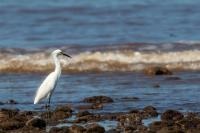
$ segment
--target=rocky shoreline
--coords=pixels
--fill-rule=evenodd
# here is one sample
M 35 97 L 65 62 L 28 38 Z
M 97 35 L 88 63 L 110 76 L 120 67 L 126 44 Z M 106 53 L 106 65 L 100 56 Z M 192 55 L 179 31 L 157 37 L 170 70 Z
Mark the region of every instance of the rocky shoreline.
M 92 110 L 98 110 L 102 109 L 105 104 L 113 102 L 113 101 L 110 97 L 102 96 L 87 97 L 83 101 L 89 104 L 87 105 L 81 105 L 75 108 L 68 105 L 58 105 L 54 111 L 48 112 L 25 111 L 21 111 L 17 109 L 0 109 L 0 133 L 43 133 L 47 132 L 52 133 L 196 133 L 200 132 L 200 117 L 197 113 L 191 112 L 187 113 L 183 113 L 176 110 L 167 110 L 163 112 L 158 112 L 154 106 L 148 106 L 142 109 L 134 109 L 127 112 L 105 113 L 92 113 L 91 109 Z M 117 124 L 113 127 L 107 128 L 98 123 L 103 121 L 114 122 Z M 159 117 L 159 119 L 154 120 L 150 120 L 149 124 L 145 124 L 145 120 Z

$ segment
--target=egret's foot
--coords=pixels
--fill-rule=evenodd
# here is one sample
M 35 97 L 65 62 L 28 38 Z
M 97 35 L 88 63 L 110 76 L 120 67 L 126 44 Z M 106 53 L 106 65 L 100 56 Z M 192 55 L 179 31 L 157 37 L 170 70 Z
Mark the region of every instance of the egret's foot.
M 50 120 L 51 119 L 51 115 L 52 115 L 50 111 L 48 111 L 47 114 L 46 118 L 48 119 L 46 120 Z
M 51 118 L 51 115 L 50 104 L 46 104 L 45 106 L 46 110 L 46 116 L 47 120 Z

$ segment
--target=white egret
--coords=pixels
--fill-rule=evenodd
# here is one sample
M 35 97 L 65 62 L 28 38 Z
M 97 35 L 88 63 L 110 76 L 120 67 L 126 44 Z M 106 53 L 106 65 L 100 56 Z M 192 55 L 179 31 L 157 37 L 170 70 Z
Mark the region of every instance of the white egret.
M 50 108 L 50 104 L 51 96 L 55 88 L 59 78 L 61 74 L 61 67 L 60 62 L 58 58 L 59 55 L 63 55 L 68 57 L 70 58 L 72 57 L 62 52 L 62 51 L 58 49 L 54 51 L 53 50 L 52 55 L 55 65 L 55 70 L 46 77 L 46 78 L 40 86 L 37 91 L 36 94 L 34 101 L 34 105 L 35 104 L 39 103 L 42 99 L 48 98 L 48 103 Z

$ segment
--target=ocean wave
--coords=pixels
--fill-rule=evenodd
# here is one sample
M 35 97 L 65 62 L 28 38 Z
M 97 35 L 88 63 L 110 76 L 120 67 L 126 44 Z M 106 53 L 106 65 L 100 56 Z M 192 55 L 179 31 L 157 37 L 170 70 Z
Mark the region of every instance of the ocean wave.
M 93 51 L 95 52 L 88 51 L 72 54 L 72 59 L 68 59 L 63 57 L 60 58 L 63 68 L 63 72 L 76 72 L 74 73 L 83 72 L 101 72 L 112 71 L 116 72 L 137 71 L 141 71 L 150 66 L 162 66 L 166 67 L 171 70 L 200 70 L 200 50 L 192 50 L 164 52 L 155 51 L 148 52 L 143 51 L 123 50 L 113 50 L 111 51 Z M 54 70 L 54 64 L 52 59 L 50 56 L 49 52 L 35 52 L 31 53 L 18 54 L 14 53 L 0 53 L 0 72 L 48 72 Z

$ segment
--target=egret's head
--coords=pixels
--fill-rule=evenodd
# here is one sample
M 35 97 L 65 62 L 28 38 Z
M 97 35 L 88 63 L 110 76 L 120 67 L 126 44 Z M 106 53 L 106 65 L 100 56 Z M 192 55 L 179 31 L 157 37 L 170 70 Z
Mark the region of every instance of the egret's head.
M 71 56 L 69 56 L 69 55 L 64 53 L 59 49 L 55 50 L 52 52 L 52 55 L 59 56 L 59 55 L 63 55 L 68 57 L 71 58 Z

